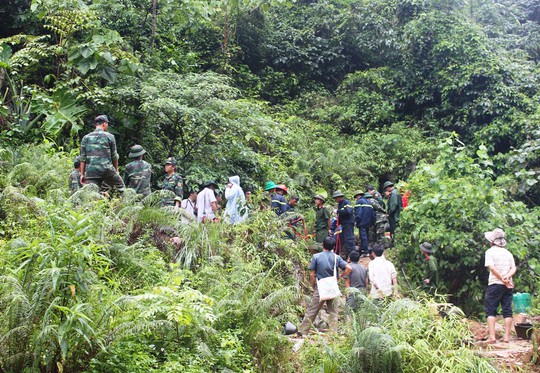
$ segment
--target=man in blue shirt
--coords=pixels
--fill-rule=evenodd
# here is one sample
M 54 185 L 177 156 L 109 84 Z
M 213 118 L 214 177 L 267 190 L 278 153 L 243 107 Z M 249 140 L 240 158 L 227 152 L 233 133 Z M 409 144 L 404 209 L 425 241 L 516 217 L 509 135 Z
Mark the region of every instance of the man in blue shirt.
M 323 242 L 323 251 L 314 255 L 309 266 L 310 274 L 310 283 L 314 291 L 311 302 L 307 309 L 303 320 L 299 330 L 299 334 L 304 335 L 308 334 L 310 326 L 315 319 L 319 311 L 326 302 L 328 312 L 330 316 L 329 324 L 331 332 L 337 332 L 337 319 L 338 313 L 337 304 L 333 304 L 336 299 L 320 301 L 318 288 L 316 286 L 316 280 L 333 276 L 335 271 L 337 275 L 337 269 L 334 271 L 334 265 L 345 271 L 338 277 L 338 281 L 345 276 L 349 275 L 352 269 L 350 265 L 345 262 L 342 258 L 333 252 L 336 242 L 333 237 L 326 237 Z
M 333 193 L 332 197 L 338 204 L 337 214 L 338 216 L 339 224 L 342 228 L 341 239 L 341 246 L 337 250 L 343 259 L 347 259 L 349 253 L 355 249 L 355 238 L 354 234 L 355 218 L 353 208 L 349 200 L 344 198 L 344 194 L 339 191 Z
M 359 235 L 361 243 L 361 248 L 362 254 L 367 255 L 369 242 L 368 241 L 368 234 L 369 228 L 373 225 L 374 221 L 374 212 L 372 204 L 365 197 L 365 193 L 361 191 L 355 192 L 356 203 L 354 209 L 356 225 L 359 230 Z

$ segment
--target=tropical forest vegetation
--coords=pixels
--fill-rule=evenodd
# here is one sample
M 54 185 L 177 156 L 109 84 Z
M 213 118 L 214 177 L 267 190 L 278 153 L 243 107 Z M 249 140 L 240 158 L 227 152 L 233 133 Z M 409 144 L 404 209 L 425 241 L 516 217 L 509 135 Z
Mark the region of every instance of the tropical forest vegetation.
M 483 320 L 483 298 L 489 272 L 484 268 L 485 232 L 503 227 L 518 269 L 514 279 L 517 291 L 531 293 L 537 310 L 540 275 L 540 2 L 531 0 L 12 0 L 0 3 L 0 372 L 496 372 L 493 362 L 474 353 L 465 316 Z M 290 240 L 282 233 L 287 224 L 257 207 L 267 180 L 286 184 L 290 193 L 300 196 L 299 209 L 311 230 L 314 220 L 313 195 L 341 190 L 352 200 L 352 192 L 370 184 L 379 189 L 387 179 L 410 192 L 409 204 L 402 213 L 393 248 L 386 255 L 397 267 L 401 298 L 385 304 L 365 299 L 358 312 L 340 314 L 339 333 L 309 336 L 299 349 L 282 331 L 287 320 L 298 326 L 310 296 L 308 265 L 312 240 Z M 153 169 L 153 193 L 142 199 L 131 190 L 107 198 L 88 186 L 70 195 L 67 181 L 83 136 L 93 130 L 93 119 L 102 113 L 110 118 L 109 130 L 117 139 L 121 175 L 133 145 L 141 144 Z M 163 164 L 170 155 L 177 159 L 186 194 L 211 178 L 223 188 L 231 175 L 239 175 L 243 189 L 252 189 L 254 202 L 247 221 L 239 225 L 186 223 L 181 210 L 161 207 L 158 185 L 164 174 Z M 423 294 L 419 243 L 433 242 L 441 279 L 437 294 Z M 433 312 L 433 303 L 450 302 L 456 306 L 443 319 Z

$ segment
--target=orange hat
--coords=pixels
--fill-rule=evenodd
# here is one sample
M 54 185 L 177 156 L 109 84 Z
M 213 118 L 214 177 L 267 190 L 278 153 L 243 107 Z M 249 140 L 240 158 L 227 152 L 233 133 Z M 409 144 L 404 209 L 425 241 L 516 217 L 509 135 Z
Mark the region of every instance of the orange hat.
M 275 188 L 283 190 L 286 193 L 284 194 L 288 194 L 288 190 L 286 186 L 284 184 L 280 184 Z

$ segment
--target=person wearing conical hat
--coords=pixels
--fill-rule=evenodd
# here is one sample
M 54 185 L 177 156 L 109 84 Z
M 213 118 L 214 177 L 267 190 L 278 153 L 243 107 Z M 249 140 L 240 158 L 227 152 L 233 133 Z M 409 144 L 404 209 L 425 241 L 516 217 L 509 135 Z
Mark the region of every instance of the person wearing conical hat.
M 347 259 L 349 253 L 355 249 L 355 238 L 354 234 L 355 218 L 353 207 L 348 199 L 347 200 L 342 192 L 338 190 L 333 193 L 332 197 L 338 204 L 337 212 L 339 225 L 341 225 L 342 231 L 340 237 L 341 248 L 337 248 L 342 258 Z
M 180 207 L 181 202 L 183 198 L 183 180 L 181 176 L 175 172 L 177 164 L 175 157 L 169 157 L 166 161 L 164 167 L 166 174 L 161 184 L 161 189 L 170 191 L 175 194 L 162 200 L 162 206 L 175 206 Z
M 329 209 L 324 206 L 325 201 L 325 197 L 321 194 L 317 194 L 314 198 L 316 208 L 315 227 L 316 236 L 315 239 L 317 243 L 322 243 L 326 237 L 330 236 L 331 230 L 331 213 Z
M 151 186 L 152 168 L 150 164 L 142 159 L 146 151 L 141 145 L 134 145 L 130 150 L 128 157 L 134 161 L 127 164 L 125 168 L 124 182 L 127 188 L 134 189 L 136 193 L 147 197 L 151 192 Z

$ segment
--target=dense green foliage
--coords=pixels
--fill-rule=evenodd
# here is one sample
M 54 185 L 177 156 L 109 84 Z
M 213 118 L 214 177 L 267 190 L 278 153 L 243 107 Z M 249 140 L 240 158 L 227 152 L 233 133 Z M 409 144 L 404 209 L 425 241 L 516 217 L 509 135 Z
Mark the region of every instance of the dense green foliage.
M 540 7 L 535 0 L 383 0 L 258 1 L 20 0 L 0 3 L 0 348 L 0 371 L 276 371 L 359 371 L 446 369 L 460 353 L 466 355 L 462 371 L 487 371 L 486 363 L 471 356 L 459 342 L 459 333 L 465 333 L 459 318 L 442 321 L 429 314 L 427 302 L 400 301 L 379 312 L 368 303 L 379 319 L 359 314 L 344 323 L 345 337 L 317 341 L 293 355 L 289 341 L 279 333 L 285 320 L 297 321 L 303 310 L 307 243 L 282 241 L 279 224 L 269 213 L 258 213 L 240 227 L 182 225 L 181 212 L 160 209 L 158 191 L 140 202 L 130 193 L 108 202 L 90 186 L 70 197 L 65 182 L 81 139 L 98 113 L 111 117 L 110 131 L 116 135 L 122 172 L 131 145 L 144 145 L 158 183 L 165 157 L 176 156 L 188 190 L 197 190 L 204 179 L 216 179 L 221 185 L 233 173 L 257 193 L 266 180 L 282 181 L 301 198 L 299 207 L 312 224 L 311 195 L 340 189 L 347 193 L 391 180 L 411 192 L 410 205 L 403 213 L 392 260 L 405 270 L 414 287 L 422 281 L 417 245 L 426 240 L 434 242 L 443 280 L 438 292 L 445 293 L 468 314 L 479 315 L 487 273 L 483 264 L 484 231 L 500 226 L 508 232 L 509 247 L 518 262 L 516 289 L 537 294 L 539 288 L 540 118 Z M 386 355 L 379 362 L 364 351 L 380 345 Z M 403 319 L 410 323 L 407 336 L 400 330 Z M 438 351 L 451 350 L 445 362 Z M 437 333 L 440 329 L 449 337 L 445 343 Z M 180 237 L 181 244 L 169 242 L 172 236 Z

